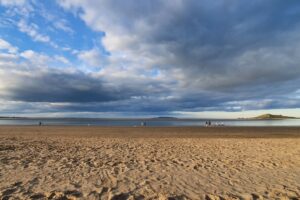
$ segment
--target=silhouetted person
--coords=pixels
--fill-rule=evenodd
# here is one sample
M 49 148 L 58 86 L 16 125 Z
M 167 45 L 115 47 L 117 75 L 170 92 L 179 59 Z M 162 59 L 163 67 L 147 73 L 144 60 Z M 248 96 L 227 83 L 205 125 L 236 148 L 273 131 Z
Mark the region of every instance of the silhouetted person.
M 42 122 L 39 122 L 39 126 L 42 126 Z

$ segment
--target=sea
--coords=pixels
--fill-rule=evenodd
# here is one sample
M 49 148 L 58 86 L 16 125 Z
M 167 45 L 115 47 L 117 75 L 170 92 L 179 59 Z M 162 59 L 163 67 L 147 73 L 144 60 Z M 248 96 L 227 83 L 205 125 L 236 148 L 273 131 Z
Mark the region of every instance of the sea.
M 212 126 L 241 126 L 243 127 L 248 126 L 252 127 L 256 126 L 260 127 L 287 126 L 300 127 L 300 119 L 291 119 L 269 120 L 228 119 L 179 119 L 175 118 L 159 119 L 161 118 L 155 119 L 110 119 L 88 118 L 0 118 L 0 125 L 40 125 L 38 124 L 50 126 L 54 125 L 71 126 L 101 126 L 132 127 L 139 126 L 162 127 L 172 127 L 201 126 L 205 126 L 206 122 L 210 121 Z

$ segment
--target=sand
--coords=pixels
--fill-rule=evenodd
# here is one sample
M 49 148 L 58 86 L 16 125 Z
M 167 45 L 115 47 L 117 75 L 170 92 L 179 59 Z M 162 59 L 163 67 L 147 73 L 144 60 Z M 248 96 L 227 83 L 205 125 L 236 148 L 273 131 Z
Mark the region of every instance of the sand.
M 138 128 L 64 127 L 24 127 L 2 126 L 0 130 L 0 191 L 1 199 L 133 199 L 139 200 L 146 199 L 245 199 L 300 199 L 300 128 L 230 128 L 226 127 L 218 128 Z

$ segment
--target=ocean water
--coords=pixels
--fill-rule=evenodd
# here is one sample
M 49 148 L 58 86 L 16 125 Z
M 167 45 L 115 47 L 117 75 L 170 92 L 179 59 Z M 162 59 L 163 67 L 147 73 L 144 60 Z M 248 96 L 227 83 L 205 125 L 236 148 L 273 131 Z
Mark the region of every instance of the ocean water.
M 140 126 L 144 122 L 148 126 L 156 126 L 160 127 L 167 126 L 205 126 L 205 122 L 211 120 L 212 125 L 225 126 L 300 126 L 300 119 L 294 119 L 272 120 L 239 120 L 217 119 L 180 119 L 89 119 L 85 118 L 81 119 L 58 119 L 52 118 L 53 119 L 37 118 L 34 119 L 0 119 L 0 125 L 38 125 L 41 121 L 43 125 L 55 125 L 78 126 L 125 126 L 129 127 L 136 126 Z

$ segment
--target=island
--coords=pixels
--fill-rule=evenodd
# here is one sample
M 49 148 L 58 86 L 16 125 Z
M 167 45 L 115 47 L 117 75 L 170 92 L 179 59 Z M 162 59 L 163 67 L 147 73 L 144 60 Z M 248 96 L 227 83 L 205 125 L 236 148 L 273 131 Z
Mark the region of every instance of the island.
M 260 115 L 249 119 L 267 120 L 271 120 L 286 119 L 296 119 L 296 117 L 287 116 L 281 115 L 265 114 L 262 115 Z

